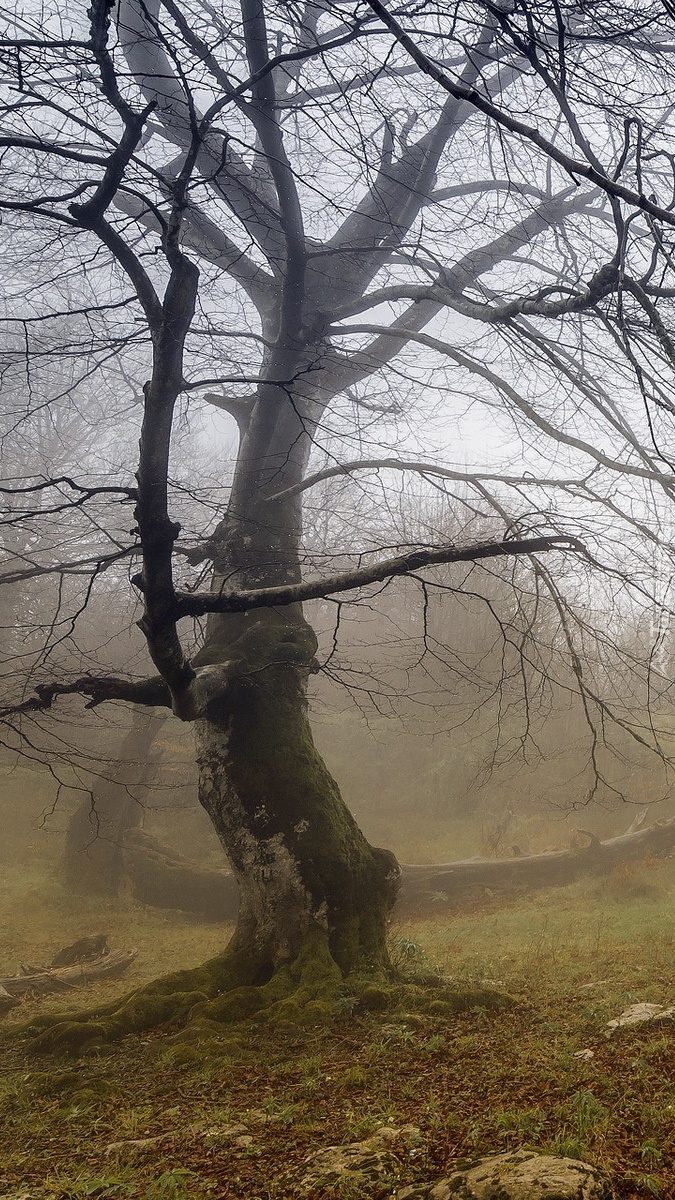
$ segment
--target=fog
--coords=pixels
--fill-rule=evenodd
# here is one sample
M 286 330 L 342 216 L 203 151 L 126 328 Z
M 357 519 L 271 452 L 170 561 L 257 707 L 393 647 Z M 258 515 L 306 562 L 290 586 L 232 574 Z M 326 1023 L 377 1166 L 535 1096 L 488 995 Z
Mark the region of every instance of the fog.
M 312 617 L 319 628 L 322 669 L 312 682 L 310 701 L 314 739 L 359 823 L 371 842 L 391 848 L 402 863 L 444 863 L 472 857 L 510 857 L 569 847 L 579 829 L 604 839 L 623 833 L 645 808 L 648 825 L 674 815 L 670 779 L 675 733 L 669 702 L 643 686 L 651 668 L 657 684 L 650 625 L 626 631 L 624 650 L 622 713 L 630 713 L 630 724 L 609 723 L 599 740 L 565 660 L 528 658 L 529 673 L 493 618 L 500 601 L 509 605 L 508 581 L 492 573 L 472 583 L 473 595 L 437 593 L 429 607 L 422 632 L 416 595 L 410 585 L 395 586 L 347 610 L 336 638 L 328 607 L 317 605 Z M 197 864 L 222 867 L 225 858 L 206 814 L 199 808 L 192 730 L 169 715 L 156 717 L 137 709 L 132 720 L 123 706 L 82 711 L 71 700 L 63 704 L 57 724 L 43 723 L 20 753 L 5 746 L 2 756 L 3 860 L 8 863 L 24 862 L 48 880 L 62 878 L 66 836 L 78 811 L 83 818 L 76 855 L 96 858 L 99 844 L 123 838 L 124 824 L 143 829 Z M 136 640 L 127 630 L 114 640 L 107 625 L 106 652 Z M 539 614 L 543 630 L 528 629 L 534 646 L 544 635 L 551 614 Z M 653 730 L 653 745 L 632 736 L 637 729 Z M 78 863 L 71 883 L 86 875 L 85 863 Z M 111 892 L 128 887 L 120 877 Z
M 606 1168 L 623 1196 L 673 1195 L 672 980 L 675 823 L 673 677 L 675 287 L 672 2 L 619 5 L 531 0 L 421 4 L 317 0 L 96 0 L 47 13 L 29 0 L 0 16 L 0 451 L 0 821 L 0 1108 L 9 1133 L 0 1178 L 27 1200 L 229 1198 L 418 1194 L 467 1190 L 471 1160 L 506 1198 L 517 1169 L 565 1171 L 570 1195 L 612 1195 Z

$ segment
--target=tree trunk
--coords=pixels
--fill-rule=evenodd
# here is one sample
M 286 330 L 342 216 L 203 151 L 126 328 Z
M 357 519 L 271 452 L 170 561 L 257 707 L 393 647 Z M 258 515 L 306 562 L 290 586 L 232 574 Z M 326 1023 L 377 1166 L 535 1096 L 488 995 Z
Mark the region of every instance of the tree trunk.
M 124 852 L 124 835 L 140 825 L 143 813 L 141 794 L 148 784 L 156 764 L 157 750 L 153 751 L 153 744 L 164 721 L 164 716 L 151 714 L 147 709 L 136 709 L 133 714 L 132 724 L 122 742 L 118 762 L 109 764 L 95 789 L 80 804 L 72 816 L 67 829 L 62 866 L 62 874 L 67 887 L 81 895 L 116 896 L 125 873 Z
M 233 947 L 255 946 L 267 973 L 297 957 L 307 932 L 316 925 L 326 931 L 330 953 L 344 974 L 359 968 L 376 972 L 387 967 L 386 918 L 396 896 L 399 873 L 394 855 L 369 845 L 341 798 L 339 790 L 315 747 L 307 715 L 306 682 L 316 646 L 314 633 L 298 614 L 268 613 L 239 622 L 246 627 L 236 640 L 237 663 L 226 698 L 211 705 L 207 718 L 197 723 L 197 746 L 201 802 L 214 824 L 240 889 L 239 917 Z
M 586 833 L 587 845 L 574 845 L 567 849 L 499 859 L 471 859 L 436 865 L 408 865 L 402 867 L 401 911 L 416 912 L 438 909 L 439 904 L 461 902 L 473 889 L 508 892 L 567 885 L 584 876 L 603 876 L 617 868 L 671 855 L 675 846 L 675 817 L 645 828 L 631 829 L 624 834 L 601 841 L 593 835 Z
M 389 968 L 386 945 L 387 916 L 395 900 L 400 870 L 392 853 L 371 847 L 343 802 L 339 789 L 314 745 L 307 712 L 307 679 L 316 669 L 317 640 L 298 603 L 283 607 L 209 616 L 204 646 L 193 662 L 197 665 L 227 664 L 227 687 L 196 723 L 199 799 L 212 821 L 240 889 L 238 922 L 231 949 L 239 953 L 254 947 L 261 978 L 298 957 L 307 939 L 318 946 L 320 930 L 331 956 L 344 975 L 356 969 L 377 973 Z M 296 263 L 282 284 L 278 309 L 263 322 L 270 346 L 262 372 L 271 382 L 260 384 L 249 422 L 244 427 L 228 510 L 212 538 L 213 590 L 281 585 L 301 581 L 301 502 L 298 494 L 286 494 L 303 480 L 311 447 L 311 435 L 326 403 L 316 379 L 324 347 L 305 340 L 312 322 L 300 331 L 304 267 Z M 292 391 L 272 381 L 294 380 Z
M 461 906 L 471 894 L 489 891 L 505 895 L 570 884 L 582 877 L 601 877 L 615 870 L 669 857 L 675 847 L 675 817 L 644 828 L 630 829 L 624 834 L 600 842 L 589 837 L 587 845 L 504 859 L 475 858 L 440 864 L 400 864 L 401 883 L 395 910 L 396 915 L 440 915 L 450 907 Z M 178 908 L 215 920 L 232 920 L 237 916 L 238 888 L 233 875 L 223 869 L 207 867 L 176 855 L 141 831 L 127 838 L 134 864 L 130 870 L 135 894 L 144 902 L 161 907 Z

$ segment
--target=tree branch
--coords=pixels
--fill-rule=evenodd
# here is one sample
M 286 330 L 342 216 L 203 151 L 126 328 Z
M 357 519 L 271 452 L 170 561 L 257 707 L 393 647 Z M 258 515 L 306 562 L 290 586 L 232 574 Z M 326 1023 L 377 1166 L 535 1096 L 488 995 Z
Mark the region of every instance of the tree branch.
M 392 578 L 409 574 L 429 566 L 452 563 L 472 562 L 499 557 L 512 557 L 565 549 L 585 553 L 582 542 L 567 535 L 525 539 L 516 539 L 464 547 L 449 545 L 428 549 L 420 549 L 367 566 L 329 576 L 323 579 L 248 591 L 211 593 L 176 593 L 177 617 L 201 616 L 211 613 L 243 612 L 253 609 L 284 606 L 313 599 L 326 598 L 336 593 L 353 590 Z
M 38 685 L 35 689 L 36 695 L 20 703 L 0 709 L 0 719 L 4 720 L 14 716 L 48 710 L 56 698 L 67 695 L 77 695 L 89 698 L 88 708 L 93 708 L 104 702 L 117 700 L 146 706 L 171 708 L 171 694 L 167 685 L 160 675 L 143 680 L 131 680 L 115 676 L 84 676 L 70 683 L 52 683 Z
M 552 478 L 539 479 L 531 475 L 511 476 L 489 473 L 460 471 L 417 460 L 375 459 L 363 459 L 325 468 L 307 477 L 300 483 L 268 497 L 269 502 L 285 499 L 303 492 L 328 479 L 347 476 L 358 470 L 390 470 L 407 471 L 449 479 L 458 482 L 488 481 L 516 486 L 531 485 L 566 487 L 583 487 L 586 480 L 580 479 L 557 480 Z
M 673 478 L 648 467 L 640 467 L 612 458 L 585 440 L 556 427 L 537 411 L 535 407 L 505 379 L 492 370 L 449 343 L 426 334 L 409 332 L 406 341 L 423 345 L 444 355 L 465 369 L 492 384 L 499 393 L 509 398 L 531 423 L 559 443 L 568 445 L 591 457 L 596 463 L 616 472 L 672 485 Z M 367 332 L 379 335 L 377 339 L 384 338 L 400 339 L 400 332 L 394 327 L 365 324 L 343 327 L 342 334 Z
M 603 190 L 607 195 L 623 200 L 631 206 L 649 214 L 671 226 L 675 226 L 675 212 L 658 204 L 640 192 L 625 186 L 598 168 L 565 152 L 537 129 L 500 108 L 473 87 L 467 87 L 462 81 L 454 81 L 426 55 L 379 0 L 366 0 L 370 6 L 397 40 L 422 70 L 454 98 L 466 102 L 496 123 L 499 127 L 519 136 L 537 147 L 550 159 L 556 162 L 573 178 L 582 177 Z

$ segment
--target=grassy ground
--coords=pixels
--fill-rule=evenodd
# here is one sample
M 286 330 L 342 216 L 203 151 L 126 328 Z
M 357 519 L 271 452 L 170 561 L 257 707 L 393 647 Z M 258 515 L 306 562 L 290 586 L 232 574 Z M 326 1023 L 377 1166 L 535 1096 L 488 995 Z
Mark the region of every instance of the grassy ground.
M 392 930 L 394 953 L 413 967 L 439 966 L 460 981 L 497 980 L 517 1001 L 509 1012 L 404 1019 L 344 1012 L 330 1031 L 318 1028 L 282 1038 L 245 1028 L 225 1059 L 206 1061 L 190 1047 L 172 1045 L 166 1032 L 128 1041 L 111 1051 L 73 1063 L 34 1059 L 16 1039 L 5 1038 L 0 1049 L 0 1196 L 22 1185 L 56 1197 L 131 1197 L 137 1200 L 278 1199 L 294 1194 L 290 1174 L 308 1153 L 323 1146 L 362 1138 L 379 1125 L 413 1123 L 422 1131 L 418 1146 L 400 1146 L 400 1183 L 440 1175 L 459 1158 L 521 1146 L 585 1157 L 611 1171 L 619 1197 L 675 1196 L 675 1030 L 645 1031 L 604 1038 L 603 1024 L 634 1000 L 675 1001 L 674 895 L 675 863 L 618 873 L 600 884 L 584 884 L 506 903 L 493 898 L 467 912 L 407 924 Z M 106 930 L 118 947 L 137 946 L 140 956 L 126 979 L 77 992 L 78 1003 L 100 1002 L 165 970 L 198 962 L 221 947 L 228 930 L 170 914 L 159 915 L 125 901 L 81 907 L 39 870 L 5 863 L 0 890 L 0 973 L 14 971 L 21 961 L 40 962 L 78 935 Z M 60 997 L 31 1002 L 3 1022 L 6 1029 L 32 1012 L 64 1007 Z M 575 1051 L 592 1050 L 593 1058 L 575 1059 Z

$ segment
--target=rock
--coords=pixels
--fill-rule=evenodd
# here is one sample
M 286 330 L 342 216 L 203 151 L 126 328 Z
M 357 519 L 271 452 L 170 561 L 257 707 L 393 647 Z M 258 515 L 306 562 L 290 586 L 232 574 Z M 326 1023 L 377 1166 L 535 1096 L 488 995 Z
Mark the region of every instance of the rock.
M 172 1138 L 174 1134 L 168 1133 L 164 1134 L 140 1139 L 127 1139 L 114 1142 L 107 1145 L 104 1152 L 106 1156 L 128 1152 L 133 1153 L 137 1151 L 141 1151 L 154 1146 L 161 1142 Z
M 641 1002 L 629 1006 L 621 1013 L 619 1017 L 609 1021 L 605 1027 L 607 1037 L 611 1036 L 616 1031 L 623 1028 L 647 1024 L 654 1024 L 669 1023 L 675 1021 L 675 1008 L 671 1007 L 668 1008 L 658 1004 Z
M 573 1057 L 585 1061 L 591 1061 L 594 1057 L 594 1052 L 591 1048 L 587 1048 L 574 1052 Z
M 416 1143 L 421 1139 L 421 1133 L 419 1127 L 412 1125 L 406 1125 L 401 1127 L 385 1126 L 378 1127 L 367 1141 L 378 1141 L 386 1143 L 401 1142 L 407 1143 L 411 1142 Z
M 251 1124 L 258 1125 L 264 1125 L 268 1124 L 279 1123 L 283 1121 L 283 1117 L 276 1113 L 270 1113 L 260 1109 L 252 1109 L 247 1111 L 246 1118 Z
M 297 1190 L 301 1192 L 318 1191 L 328 1188 L 345 1189 L 362 1189 L 366 1192 L 372 1187 L 395 1181 L 396 1176 L 400 1174 L 401 1162 L 388 1147 L 397 1142 L 419 1141 L 420 1131 L 415 1126 L 394 1127 L 382 1126 L 364 1141 L 338 1146 L 326 1147 L 313 1153 L 305 1159 L 295 1179 Z
M 339 1189 L 348 1184 L 355 1188 L 367 1188 L 395 1178 L 400 1170 L 399 1160 L 379 1143 L 366 1141 L 349 1145 L 327 1147 L 311 1155 L 302 1165 L 298 1184 L 301 1191 L 320 1191 L 328 1187 Z
M 594 1167 L 578 1160 L 537 1154 L 522 1150 L 485 1158 L 469 1167 L 439 1181 L 405 1187 L 396 1193 L 395 1200 L 612 1200 L 613 1194 L 607 1179 Z

